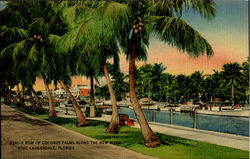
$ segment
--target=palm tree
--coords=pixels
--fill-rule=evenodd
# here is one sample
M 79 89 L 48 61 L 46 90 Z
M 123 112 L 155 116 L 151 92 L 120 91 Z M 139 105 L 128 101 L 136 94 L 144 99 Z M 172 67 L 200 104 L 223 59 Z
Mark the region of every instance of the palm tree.
M 54 73 L 49 70 L 53 70 L 54 61 L 53 60 L 53 50 L 49 41 L 49 36 L 52 34 L 61 34 L 64 30 L 64 25 L 61 20 L 60 15 L 56 10 L 53 10 L 53 2 L 42 2 L 38 3 L 30 2 L 18 3 L 12 2 L 14 3 L 7 3 L 10 7 L 7 6 L 3 11 L 3 13 L 7 12 L 11 12 L 13 10 L 17 10 L 17 13 L 21 14 L 17 22 L 17 26 L 21 26 L 21 28 L 14 28 L 15 30 L 12 29 L 13 35 L 17 29 L 20 32 L 17 32 L 19 36 L 18 40 L 14 41 L 8 46 L 2 50 L 1 54 L 6 54 L 10 52 L 13 52 L 12 56 L 15 61 L 15 69 L 18 70 L 17 74 L 20 79 L 22 83 L 29 83 L 26 81 L 27 77 L 34 78 L 34 76 L 41 75 L 44 81 L 45 87 L 48 92 L 50 111 L 49 115 L 52 117 L 56 117 L 56 115 L 53 104 L 52 97 L 49 90 L 48 85 L 52 80 L 53 74 Z M 17 16 L 12 16 L 15 18 Z M 11 30 L 11 28 L 7 30 Z M 26 77 L 26 79 L 23 78 Z
M 203 37 L 188 24 L 180 18 L 183 10 L 193 7 L 195 11 L 199 11 L 201 15 L 207 18 L 210 18 L 214 16 L 214 3 L 212 0 L 206 1 L 201 0 L 193 1 L 189 0 L 179 1 L 146 1 L 140 2 L 136 1 L 122 2 L 107 2 L 103 16 L 112 20 L 116 27 L 117 34 L 116 38 L 119 42 L 125 54 L 127 54 L 129 59 L 130 89 L 130 97 L 136 116 L 141 127 L 145 142 L 147 147 L 153 147 L 157 146 L 161 143 L 149 126 L 137 98 L 135 89 L 136 85 L 135 71 L 136 73 L 135 59 L 145 59 L 146 55 L 146 51 L 145 46 L 148 46 L 149 42 L 148 40 L 151 33 L 155 33 L 159 39 L 173 46 L 177 47 L 181 50 L 186 51 L 189 55 L 197 57 L 201 54 L 211 55 L 213 52 L 211 47 Z
M 195 72 L 191 74 L 190 79 L 192 91 L 192 96 L 195 98 L 199 98 L 197 97 L 201 98 L 202 96 L 202 92 L 203 92 L 202 88 L 203 84 L 204 80 L 203 82 L 204 77 L 203 73 L 202 73 L 199 71 L 195 71 Z
M 33 88 L 32 86 L 31 91 L 35 98 L 36 104 L 37 102 L 38 110 L 39 115 L 40 114 L 44 114 L 45 112 L 43 107 L 42 106 L 38 96 L 36 92 Z
M 203 88 L 203 92 L 205 100 L 209 101 L 210 99 L 211 101 L 211 102 L 217 98 L 224 98 L 225 90 L 224 92 L 222 85 L 221 87 L 222 80 L 221 73 L 215 70 L 214 70 L 213 74 L 209 75 L 205 78 Z
M 127 77 L 122 72 L 118 72 L 114 77 L 113 75 L 114 82 L 113 80 L 112 85 L 117 96 L 120 96 L 122 100 L 124 98 L 122 97 L 121 97 L 122 95 L 123 97 L 124 93 L 128 92 L 128 83 L 126 82 L 125 81 Z
M 136 74 L 138 91 L 141 95 L 140 97 L 144 97 L 148 96 L 150 99 L 150 96 L 155 100 L 160 101 L 162 97 L 162 91 L 160 90 L 160 86 L 164 88 L 164 84 L 162 83 L 166 83 L 167 79 L 167 77 L 165 73 L 164 72 L 166 68 L 162 65 L 162 63 L 159 64 L 155 63 L 154 65 L 148 64 L 146 64 L 142 66 L 137 70 Z M 149 94 L 149 89 L 151 93 L 152 91 L 152 95 L 150 95 Z
M 94 76 L 96 77 L 103 72 L 105 76 L 110 94 L 110 96 L 112 103 L 112 119 L 109 127 L 106 132 L 118 132 L 118 114 L 115 96 L 112 86 L 108 71 L 106 64 L 107 59 L 117 54 L 118 51 L 116 42 L 112 39 L 107 29 L 109 24 L 103 20 L 101 14 L 97 12 L 89 19 L 89 14 L 93 12 L 94 7 L 86 2 L 88 4 L 77 4 L 65 9 L 64 12 L 72 11 L 72 13 L 76 13 L 81 16 L 75 16 L 73 22 L 71 17 L 68 18 L 74 31 L 70 30 L 63 38 L 67 40 L 70 36 L 70 40 L 74 42 L 69 44 L 67 50 L 73 50 L 78 56 L 77 71 L 81 74 L 90 77 L 91 92 L 90 93 L 90 117 L 95 117 L 94 87 L 93 84 Z M 82 9 L 79 12 L 79 8 Z
M 88 125 L 88 123 L 80 108 L 80 107 L 76 100 L 70 91 L 68 86 L 65 84 L 64 83 L 64 82 L 60 80 L 59 83 L 60 83 L 62 87 L 66 92 L 70 98 L 74 107 L 75 111 L 76 111 L 77 119 L 77 126 L 83 126 Z
M 53 74 L 54 83 L 57 84 L 58 81 L 69 97 L 75 110 L 77 118 L 77 126 L 83 126 L 88 125 L 88 123 L 80 107 L 75 98 L 72 94 L 69 88 L 69 85 L 71 85 L 71 77 L 77 75 L 76 70 L 76 66 L 77 58 L 76 60 L 73 54 L 69 54 L 67 51 L 57 50 L 56 48 L 61 46 L 58 46 L 59 44 L 64 45 L 60 43 L 61 37 L 52 35 L 54 36 L 50 36 L 50 40 L 53 45 L 55 45 L 53 47 L 56 53 L 54 56 L 55 66 L 53 71 L 51 72 L 55 72 Z
M 244 94 L 245 98 L 245 102 L 246 100 L 248 104 L 249 102 L 249 60 L 248 60 L 242 64 L 242 68 L 243 80 L 244 78 L 243 82 L 243 86 L 245 90 Z
M 241 82 L 241 77 L 242 75 L 241 68 L 240 64 L 239 64 L 235 62 L 236 63 L 232 63 L 224 64 L 222 68 L 223 72 L 222 70 L 222 75 L 224 78 L 224 85 L 228 87 L 231 86 L 231 93 L 232 105 L 234 105 L 234 101 L 235 89 Z
M 84 4 L 85 2 L 63 2 L 59 4 L 59 9 L 61 6 L 62 13 L 68 28 L 66 33 L 58 40 L 54 40 L 55 36 L 50 38 L 57 43 L 56 51 L 62 53 L 71 54 L 70 57 L 74 58 L 75 64 L 69 64 L 74 67 L 69 70 L 72 71 L 72 75 L 85 75 L 86 77 L 90 77 L 91 92 L 90 93 L 90 117 L 95 117 L 94 86 L 94 77 L 98 74 L 95 70 L 95 64 L 97 63 L 96 56 L 92 56 L 92 54 L 87 51 L 89 46 L 92 44 L 85 42 L 87 41 L 84 36 L 84 31 L 88 30 L 89 18 L 88 16 L 90 15 L 91 9 Z

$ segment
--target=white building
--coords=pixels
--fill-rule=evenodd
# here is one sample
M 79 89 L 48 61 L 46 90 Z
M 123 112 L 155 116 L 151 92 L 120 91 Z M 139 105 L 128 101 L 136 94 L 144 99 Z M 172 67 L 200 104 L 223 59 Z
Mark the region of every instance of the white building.
M 47 97 L 47 91 L 40 91 L 42 92 L 42 96 L 45 97 Z
M 72 88 L 70 88 L 70 92 L 71 92 L 73 96 L 77 98 L 80 97 L 80 89 L 90 89 L 90 86 L 86 85 L 82 85 L 78 84 L 76 85 Z M 63 97 L 67 97 L 67 95 L 64 89 L 56 89 L 58 90 L 51 91 L 52 96 L 55 97 L 60 97 L 58 98 L 62 97 L 65 98 Z M 47 91 L 42 91 L 42 95 L 43 97 L 47 97 Z
M 64 89 L 56 89 L 58 90 L 51 91 L 51 92 L 54 98 L 55 97 L 65 97 L 66 95 L 66 93 Z

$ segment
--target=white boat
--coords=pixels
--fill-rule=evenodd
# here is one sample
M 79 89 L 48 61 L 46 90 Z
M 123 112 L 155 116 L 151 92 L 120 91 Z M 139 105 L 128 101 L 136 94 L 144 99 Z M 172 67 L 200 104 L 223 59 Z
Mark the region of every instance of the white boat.
M 174 111 L 178 111 L 178 113 L 181 109 L 181 107 L 164 107 L 159 109 L 162 111 L 170 111 L 172 109 Z
M 104 102 L 95 102 L 95 105 L 98 106 L 103 106 L 104 104 Z
M 143 98 L 139 101 L 139 105 L 140 104 L 142 109 L 157 110 L 159 109 L 157 103 L 147 98 Z M 130 105 L 129 108 L 132 109 L 134 108 Z
M 193 111 L 201 105 L 194 105 L 190 104 L 188 105 L 180 105 L 180 111 L 188 112 Z

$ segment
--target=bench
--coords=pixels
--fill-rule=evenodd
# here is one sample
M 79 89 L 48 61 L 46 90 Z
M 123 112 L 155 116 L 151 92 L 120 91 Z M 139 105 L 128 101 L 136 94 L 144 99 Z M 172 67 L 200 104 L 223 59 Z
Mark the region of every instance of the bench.
M 130 126 L 134 126 L 134 120 L 133 119 L 129 119 L 128 115 L 126 114 L 119 114 L 119 125 L 125 125 Z M 126 123 L 127 121 L 127 125 Z

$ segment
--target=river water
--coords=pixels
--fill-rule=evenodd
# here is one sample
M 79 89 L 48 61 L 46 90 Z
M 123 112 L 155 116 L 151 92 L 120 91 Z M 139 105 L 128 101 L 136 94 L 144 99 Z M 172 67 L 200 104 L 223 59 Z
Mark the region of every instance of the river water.
M 240 135 L 247 136 L 249 136 L 249 118 L 237 117 L 231 117 L 221 116 L 211 115 L 197 114 L 197 129 L 209 130 L 212 131 L 221 132 Z M 194 121 L 193 114 L 194 113 L 174 112 L 173 113 L 173 124 L 175 125 L 188 127 L 193 128 Z M 170 124 L 170 112 L 165 111 L 149 110 L 143 110 L 146 117 L 148 121 L 154 121 L 154 115 L 155 117 L 155 122 Z M 128 114 L 129 118 L 136 119 L 135 113 L 134 113 L 133 109 L 121 107 L 119 110 L 119 113 Z M 155 115 L 152 114 L 155 113 Z

